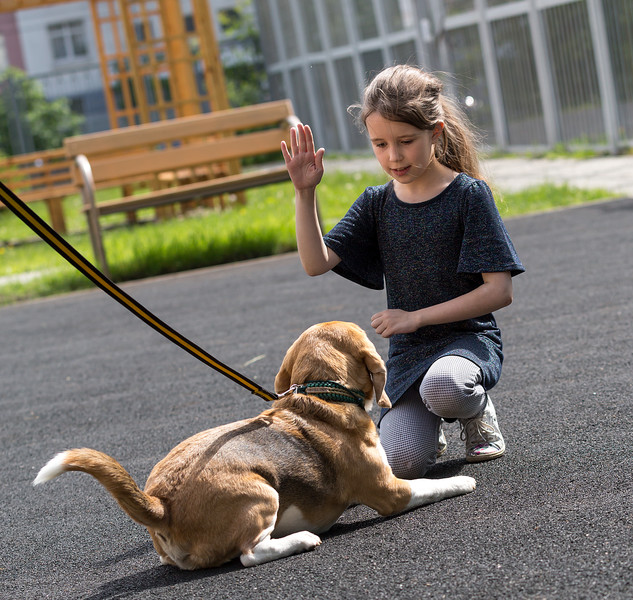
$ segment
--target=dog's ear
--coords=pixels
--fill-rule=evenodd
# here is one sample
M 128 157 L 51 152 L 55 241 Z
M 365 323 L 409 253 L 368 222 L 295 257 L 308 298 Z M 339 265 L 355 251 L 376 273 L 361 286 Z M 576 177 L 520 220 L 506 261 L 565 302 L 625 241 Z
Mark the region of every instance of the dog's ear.
M 365 351 L 365 364 L 371 375 L 375 393 L 376 402 L 380 407 L 391 408 L 391 403 L 384 390 L 386 382 L 386 368 L 383 360 L 373 347 L 368 347 Z
M 274 388 L 276 393 L 281 393 L 286 391 L 290 388 L 291 382 L 292 365 L 294 364 L 294 358 L 295 354 L 294 349 L 295 343 L 288 350 L 283 360 L 274 382 Z
M 282 364 L 282 367 L 277 374 L 275 378 L 274 384 L 274 388 L 276 393 L 282 393 L 286 391 L 290 388 L 290 373 L 288 370 L 284 369 Z

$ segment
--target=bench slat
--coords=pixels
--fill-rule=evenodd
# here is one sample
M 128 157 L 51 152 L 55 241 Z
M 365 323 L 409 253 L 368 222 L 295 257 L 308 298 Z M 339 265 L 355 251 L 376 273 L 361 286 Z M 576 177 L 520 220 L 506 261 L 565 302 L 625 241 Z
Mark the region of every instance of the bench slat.
M 259 186 L 287 181 L 289 177 L 286 166 L 272 168 L 223 177 L 219 179 L 192 183 L 173 188 L 168 188 L 148 193 L 125 197 L 117 200 L 98 203 L 96 209 L 100 216 L 154 207 L 204 196 L 210 196 L 236 192 Z
M 291 127 L 299 122 L 288 99 L 259 105 L 140 125 L 117 130 L 67 138 L 65 144 L 68 155 L 74 157 L 73 179 L 81 191 L 95 257 L 107 276 L 108 268 L 99 220 L 102 215 L 126 212 L 131 214 L 142 208 L 159 207 L 171 204 L 236 192 L 272 183 L 290 180 L 285 165 L 238 174 L 240 159 L 275 152 L 280 160 L 280 144 L 282 140 L 289 142 Z M 149 188 L 160 187 L 143 194 L 130 195 L 130 191 L 124 188 L 124 198 L 96 204 L 96 189 L 127 184 L 145 183 Z M 184 170 L 196 177 L 200 166 L 208 179 L 185 184 Z M 169 181 L 177 186 L 165 188 L 161 187 Z
M 62 200 L 66 197 L 78 193 L 72 178 L 72 161 L 65 153 L 63 147 L 51 150 L 42 151 L 0 158 L 0 180 L 25 202 L 44 201 L 48 208 L 50 225 L 59 233 L 63 234 L 67 231 L 64 217 Z M 6 207 L 0 202 L 0 211 Z
M 22 190 L 18 187 L 7 184 L 9 188 L 25 202 L 32 202 L 53 199 L 62 199 L 77 193 L 77 189 L 74 185 L 56 186 L 48 186 L 44 188 L 35 190 Z M 4 207 L 0 204 L 0 208 Z
M 67 153 L 71 156 L 86 154 L 92 161 L 96 155 L 117 152 L 141 146 L 150 146 L 184 138 L 215 135 L 228 131 L 251 129 L 283 121 L 293 114 L 291 102 L 287 101 L 277 101 L 254 106 L 225 110 L 182 118 L 128 127 L 123 129 L 66 138 L 64 142 Z
M 149 153 L 131 157 L 127 156 L 122 156 L 91 161 L 92 170 L 94 179 L 97 184 L 117 179 L 125 178 L 142 177 L 162 171 L 172 171 L 176 169 L 258 155 L 280 150 L 280 140 L 287 136 L 278 129 L 274 129 L 220 139 L 202 143 L 191 144 L 182 147 L 159 150 Z

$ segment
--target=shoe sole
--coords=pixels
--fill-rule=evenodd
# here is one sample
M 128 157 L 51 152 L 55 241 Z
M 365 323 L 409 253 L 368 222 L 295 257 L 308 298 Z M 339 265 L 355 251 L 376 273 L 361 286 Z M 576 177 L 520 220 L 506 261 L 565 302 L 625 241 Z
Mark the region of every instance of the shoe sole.
M 483 462 L 499 458 L 505 454 L 505 449 L 493 454 L 485 454 L 473 456 L 466 456 L 466 462 L 473 463 Z

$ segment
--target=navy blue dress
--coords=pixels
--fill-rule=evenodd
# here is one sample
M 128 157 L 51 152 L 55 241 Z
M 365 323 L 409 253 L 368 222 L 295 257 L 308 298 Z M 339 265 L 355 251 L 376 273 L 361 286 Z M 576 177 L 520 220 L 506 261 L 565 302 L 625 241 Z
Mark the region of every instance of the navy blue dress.
M 427 201 L 413 204 L 400 201 L 395 194 L 392 182 L 367 189 L 354 203 L 340 222 L 323 237 L 326 245 L 342 259 L 333 271 L 350 280 L 372 289 L 386 289 L 388 307 L 411 311 L 438 304 L 469 292 L 483 283 L 482 273 L 510 271 L 513 277 L 524 270 L 497 209 L 491 192 L 486 183 L 462 173 L 457 176 L 441 194 Z M 447 324 L 424 327 L 412 333 L 391 336 L 387 365 L 388 375 L 386 391 L 394 404 L 404 392 L 424 375 L 433 362 L 444 355 L 459 355 L 476 363 L 482 370 L 484 387 L 489 391 L 499 380 L 503 358 L 501 335 L 493 315 L 488 314 L 478 318 Z

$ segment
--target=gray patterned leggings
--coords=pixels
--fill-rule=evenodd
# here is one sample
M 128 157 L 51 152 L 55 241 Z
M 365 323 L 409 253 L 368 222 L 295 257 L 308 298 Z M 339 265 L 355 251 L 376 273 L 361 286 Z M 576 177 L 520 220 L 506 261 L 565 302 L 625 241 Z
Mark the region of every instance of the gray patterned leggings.
M 481 369 L 474 362 L 459 356 L 445 356 L 434 362 L 423 378 L 421 384 L 412 386 L 383 417 L 380 424 L 380 438 L 389 462 L 395 475 L 401 478 L 410 479 L 422 477 L 429 467 L 435 463 L 441 418 L 470 418 L 482 411 L 486 403 L 486 391 L 483 386 Z

